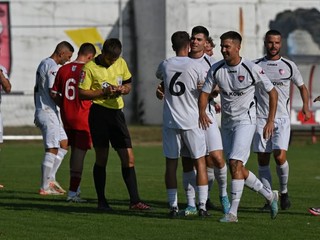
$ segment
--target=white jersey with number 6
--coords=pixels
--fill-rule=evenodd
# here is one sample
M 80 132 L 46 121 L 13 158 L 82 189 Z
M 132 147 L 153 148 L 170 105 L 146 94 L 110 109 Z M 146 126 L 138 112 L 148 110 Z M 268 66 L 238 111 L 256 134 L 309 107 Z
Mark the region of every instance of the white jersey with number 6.
M 168 59 L 161 62 L 156 73 L 157 78 L 163 80 L 164 84 L 164 89 L 165 95 L 164 99 L 163 120 L 163 125 L 169 128 L 190 129 L 198 128 L 198 103 L 199 91 L 197 88 L 198 81 L 203 81 L 204 77 L 202 73 L 200 65 L 188 57 L 181 57 L 177 56 Z

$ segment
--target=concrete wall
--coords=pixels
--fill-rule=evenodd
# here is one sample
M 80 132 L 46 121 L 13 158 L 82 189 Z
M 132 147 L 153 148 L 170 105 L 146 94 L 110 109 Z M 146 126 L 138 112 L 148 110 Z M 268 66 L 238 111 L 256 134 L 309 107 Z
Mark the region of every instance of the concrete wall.
M 155 98 L 155 89 L 158 83 L 155 77 L 155 70 L 162 59 L 175 55 L 171 48 L 170 37 L 174 31 L 183 30 L 190 32 L 193 26 L 202 25 L 207 27 L 216 44 L 215 55 L 216 59 L 221 59 L 219 44 L 219 37 L 223 32 L 231 30 L 239 31 L 243 37 L 241 55 L 250 59 L 254 59 L 263 55 L 263 36 L 270 26 L 282 26 L 281 22 L 285 23 L 283 30 L 289 30 L 293 32 L 297 29 L 308 30 L 312 27 L 315 32 L 320 32 L 318 25 L 320 18 L 317 14 L 320 10 L 320 0 L 284 0 L 280 1 L 270 0 L 144 0 L 81 0 L 53 0 L 49 1 L 31 0 L 27 1 L 19 0 L 10 0 L 10 20 L 11 44 L 11 75 L 13 90 L 24 92 L 25 96 L 11 95 L 4 95 L 1 108 L 5 126 L 22 125 L 33 125 L 33 99 L 32 95 L 36 68 L 41 60 L 50 55 L 59 41 L 67 40 L 74 44 L 77 52 L 78 49 L 73 39 L 66 34 L 67 30 L 81 30 L 89 27 L 94 29 L 101 36 L 102 41 L 108 37 L 118 37 L 120 31 L 124 46 L 123 55 L 134 75 L 134 88 L 132 94 L 126 97 L 126 105 L 125 112 L 128 117 L 129 122 L 140 122 L 146 124 L 162 124 L 162 102 Z M 290 40 L 289 50 L 294 53 L 303 46 L 309 46 L 302 52 L 320 56 L 320 52 L 316 36 L 311 37 L 313 44 L 301 44 L 301 37 L 292 37 L 288 32 Z M 306 79 L 309 79 L 311 64 L 319 64 L 318 58 L 312 58 L 316 61 L 308 62 L 303 71 Z M 315 8 L 315 15 L 310 14 L 313 23 L 308 23 L 308 15 L 300 15 L 299 9 L 310 10 Z M 120 15 L 123 21 L 120 29 L 118 23 Z M 288 18 L 291 22 L 285 22 L 283 16 Z M 303 43 L 305 33 L 300 34 L 302 38 Z M 118 6 L 121 1 L 121 13 Z M 305 21 L 306 25 L 298 25 Z M 297 43 L 292 45 L 292 39 Z M 295 103 L 299 104 L 298 99 Z

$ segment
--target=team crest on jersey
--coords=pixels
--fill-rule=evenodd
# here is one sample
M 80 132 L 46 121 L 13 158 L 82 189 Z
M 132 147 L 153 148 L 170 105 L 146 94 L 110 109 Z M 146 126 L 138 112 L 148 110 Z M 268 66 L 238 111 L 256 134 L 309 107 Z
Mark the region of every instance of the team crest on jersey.
M 260 73 L 258 74 L 265 74 L 263 70 L 262 70 L 258 72 Z
M 80 83 L 83 83 L 84 79 L 86 75 L 87 74 L 83 71 L 81 71 L 80 76 Z
M 240 82 L 244 81 L 245 77 L 243 75 L 239 75 L 238 78 L 238 79 Z
M 281 74 L 282 76 L 285 72 L 285 70 L 283 69 L 279 69 L 280 76 Z

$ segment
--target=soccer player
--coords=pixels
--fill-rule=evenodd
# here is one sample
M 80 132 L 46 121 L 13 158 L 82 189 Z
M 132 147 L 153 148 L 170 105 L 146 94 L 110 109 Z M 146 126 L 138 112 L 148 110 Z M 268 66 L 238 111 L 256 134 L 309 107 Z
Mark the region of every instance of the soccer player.
M 230 31 L 220 35 L 221 43 L 221 52 L 224 59 L 214 64 L 209 71 L 202 89 L 199 100 L 199 121 L 201 128 L 207 129 L 213 121 L 207 116 L 206 109 L 208 102 L 208 98 L 213 89 L 218 85 L 221 92 L 221 111 L 222 113 L 221 130 L 224 152 L 229 165 L 232 178 L 231 185 L 231 191 L 232 201 L 230 211 L 221 218 L 219 222 L 238 222 L 237 213 L 244 186 L 245 185 L 263 195 L 268 201 L 271 206 L 271 218 L 274 219 L 278 212 L 278 194 L 277 192 L 263 186 L 261 182 L 252 172 L 244 167 L 249 157 L 251 144 L 256 127 L 256 111 L 254 95 L 256 85 L 261 85 L 264 90 L 268 92 L 270 109 L 266 124 L 264 128 L 264 137 L 267 139 L 271 136 L 274 129 L 274 120 L 277 103 L 277 92 L 270 81 L 259 66 L 243 58 L 239 54 L 242 37 L 238 32 Z
M 1 93 L 3 88 L 4 92 L 9 93 L 11 92 L 11 83 L 10 83 L 8 74 L 6 69 L 4 66 L 0 65 L 0 107 L 1 105 Z M 3 144 L 3 126 L 1 112 L 1 108 L 0 111 L 0 147 L 2 142 Z M 1 183 L 0 186 L 0 188 L 2 188 L 4 187 Z M 1 147 L 0 149 L 1 151 Z
M 209 97 L 209 103 L 207 107 L 207 114 L 213 123 L 205 131 L 207 153 L 206 158 L 208 181 L 208 198 L 206 204 L 206 209 L 214 209 L 215 207 L 210 200 L 210 191 L 212 188 L 215 178 L 217 179 L 219 190 L 219 197 L 223 212 L 226 213 L 229 211 L 230 203 L 227 194 L 227 168 L 223 156 L 223 149 L 220 131 L 215 116 L 216 110 L 215 112 L 216 105 L 211 94 Z M 196 26 L 192 29 L 191 36 L 191 40 L 189 56 L 193 61 L 199 63 L 201 67 L 202 75 L 205 77 L 211 66 L 216 61 L 205 53 L 205 48 L 208 43 L 209 36 L 209 32 L 204 26 Z M 182 158 L 183 166 L 183 181 L 186 192 L 188 205 L 185 211 L 185 215 L 192 215 L 196 212 L 195 199 L 195 173 L 193 169 L 192 162 L 185 154 Z M 201 88 L 204 82 L 204 79 L 198 82 L 198 88 Z
M 287 151 L 289 143 L 290 133 L 290 87 L 292 83 L 298 87 L 303 104 L 302 111 L 305 116 L 305 120 L 310 119 L 311 115 L 309 108 L 309 95 L 300 72 L 295 63 L 281 56 L 280 51 L 282 44 L 282 40 L 281 33 L 276 30 L 269 30 L 265 35 L 264 44 L 266 51 L 266 56 L 255 61 L 263 70 L 273 84 L 278 93 L 278 101 L 277 110 L 274 121 L 275 129 L 270 139 L 264 139 L 263 134 L 263 128 L 266 123 L 269 111 L 268 100 L 268 96 L 265 91 L 259 88 L 256 89 L 257 109 L 257 127 L 253 142 L 253 151 L 257 153 L 259 168 L 259 177 L 263 184 L 269 188 L 272 188 L 272 181 L 269 163 L 272 152 L 276 163 L 276 171 L 279 179 L 280 187 L 280 208 L 284 210 L 289 209 L 291 204 L 289 199 L 288 190 L 289 164 L 287 160 Z M 262 209 L 264 210 L 270 208 L 268 203 Z
M 64 64 L 71 59 L 74 49 L 70 43 L 66 41 L 61 41 L 56 47 L 51 56 L 42 60 L 37 69 L 34 91 L 35 115 L 35 125 L 41 129 L 45 153 L 42 163 L 42 169 L 41 187 L 39 193 L 41 195 L 58 195 L 66 192 L 56 180 L 56 173 L 68 149 L 67 137 L 60 120 L 59 112 L 55 103 L 50 96 L 50 89 L 52 88 L 59 66 Z
M 67 199 L 68 202 L 86 202 L 86 200 L 80 198 L 80 185 L 82 174 L 84 160 L 87 150 L 91 148 L 91 138 L 88 120 L 89 111 L 91 104 L 91 100 L 80 100 L 78 94 L 78 86 L 81 72 L 83 65 L 91 60 L 95 57 L 96 51 L 95 46 L 90 43 L 83 43 L 79 49 L 77 58 L 72 62 L 60 67 L 55 78 L 54 84 L 51 90 L 51 96 L 60 108 L 61 117 L 68 139 L 68 145 L 71 146 L 70 165 L 70 178 L 69 189 Z
M 178 163 L 178 159 L 182 152 L 187 153 L 191 158 L 191 165 L 196 167 L 197 173 L 196 182 L 198 190 L 199 204 L 199 216 L 203 217 L 208 216 L 206 208 L 206 203 L 208 191 L 208 187 L 205 158 L 206 146 L 204 133 L 198 126 L 198 119 L 197 100 L 199 95 L 198 82 L 204 79 L 201 66 L 188 57 L 190 42 L 190 38 L 188 33 L 184 31 L 178 31 L 171 36 L 172 48 L 176 52 L 176 56 L 168 59 L 159 64 L 156 74 L 157 78 L 163 81 L 162 83 L 165 95 L 164 99 L 163 118 L 163 149 L 166 160 L 165 182 L 170 210 L 169 216 L 176 217 L 178 213 L 177 178 L 176 174 Z
M 89 119 L 89 125 L 92 138 L 93 146 L 95 150 L 96 159 L 93 170 L 94 183 L 98 199 L 98 209 L 104 211 L 113 211 L 109 205 L 105 196 L 106 176 L 106 168 L 108 160 L 109 148 L 110 143 L 117 153 L 121 161 L 122 172 L 122 176 L 130 196 L 130 202 L 129 209 L 136 210 L 149 210 L 150 206 L 140 200 L 134 164 L 134 157 L 130 134 L 127 127 L 123 111 L 124 103 L 122 96 L 130 93 L 132 80 L 130 72 L 124 59 L 120 56 L 122 49 L 122 45 L 119 39 L 111 38 L 105 41 L 102 49 L 102 53 L 89 62 L 84 65 L 79 85 L 79 95 L 81 100 L 92 100 L 93 102 L 90 108 Z
M 210 128 L 205 130 L 207 152 L 206 157 L 208 180 L 208 198 L 206 204 L 206 209 L 215 209 L 215 207 L 210 200 L 210 190 L 212 189 L 216 174 L 219 188 L 219 196 L 223 212 L 227 213 L 229 209 L 230 205 L 227 193 L 227 168 L 223 156 L 223 150 L 221 136 L 216 119 L 214 114 L 220 110 L 219 104 L 215 103 L 213 99 L 213 94 L 215 93 L 216 89 L 209 98 L 209 104 L 207 110 L 207 112 L 213 123 Z M 190 47 L 189 57 L 196 62 L 200 64 L 204 78 L 211 66 L 216 61 L 205 53 L 204 54 L 206 44 L 208 44 L 209 32 L 204 26 L 197 26 L 192 29 Z M 182 158 L 183 168 L 183 184 L 186 194 L 188 207 L 183 212 L 184 216 L 197 215 L 196 200 L 196 173 L 194 169 L 193 163 L 187 155 L 183 154 Z M 160 85 L 156 93 L 158 98 L 162 99 L 164 95 Z M 204 79 L 198 82 L 198 88 L 201 89 Z
M 212 37 L 209 36 L 207 40 L 207 44 L 206 42 L 205 48 L 204 50 L 207 55 L 211 57 L 212 57 L 214 53 L 213 54 L 213 50 L 215 47 L 215 43 L 214 45 Z

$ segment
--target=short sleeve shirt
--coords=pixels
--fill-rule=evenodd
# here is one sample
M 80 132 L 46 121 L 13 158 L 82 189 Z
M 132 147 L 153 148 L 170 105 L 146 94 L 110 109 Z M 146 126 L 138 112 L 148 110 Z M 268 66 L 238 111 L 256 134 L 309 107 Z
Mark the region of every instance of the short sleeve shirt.
M 167 59 L 160 64 L 156 73 L 157 78 L 163 79 L 165 92 L 163 116 L 163 125 L 169 128 L 176 128 L 185 130 L 198 128 L 198 120 L 199 116 L 198 111 L 198 104 L 199 91 L 197 88 L 198 81 L 203 81 L 204 77 L 201 70 L 201 66 L 188 57 L 176 57 L 178 56 Z
M 79 84 L 79 88 L 86 90 L 95 90 L 102 89 L 107 84 L 117 86 L 119 83 L 119 79 L 122 79 L 122 84 L 131 83 L 131 74 L 128 68 L 126 61 L 120 56 L 111 66 L 107 67 L 104 66 L 99 63 L 98 57 L 89 62 L 84 65 Z M 102 97 L 98 99 L 94 99 L 92 103 L 98 104 L 104 107 L 114 109 L 122 109 L 124 106 L 124 102 L 122 96 L 114 98 L 108 98 Z
M 256 109 L 254 97 L 256 85 L 261 85 L 262 89 L 267 92 L 272 91 L 273 85 L 261 68 L 261 67 L 248 60 L 242 58 L 240 63 L 235 66 L 228 66 L 224 60 L 222 60 L 216 63 L 210 68 L 204 85 L 202 91 L 209 93 L 217 84 L 220 89 L 221 98 L 222 118 L 221 122 L 223 127 L 232 127 L 238 124 L 255 124 L 256 116 Z
M 78 85 L 82 68 L 85 63 L 73 62 L 65 65 L 60 68 L 57 73 L 54 84 L 52 88 L 52 92 L 59 94 L 62 98 L 62 102 L 60 108 L 61 117 L 64 125 L 64 129 L 71 129 L 78 130 L 89 131 L 88 117 L 91 104 L 91 100 L 80 100 L 78 94 Z
M 278 103 L 277 107 L 276 118 L 290 118 L 290 88 L 291 82 L 298 87 L 303 85 L 304 83 L 302 76 L 295 63 L 287 59 L 282 57 L 278 60 L 269 60 L 264 57 L 255 61 L 255 63 L 259 65 L 270 79 L 278 93 Z M 257 88 L 256 92 L 257 104 L 257 116 L 263 118 L 267 118 L 269 110 L 269 97 L 267 93 L 261 88 Z

